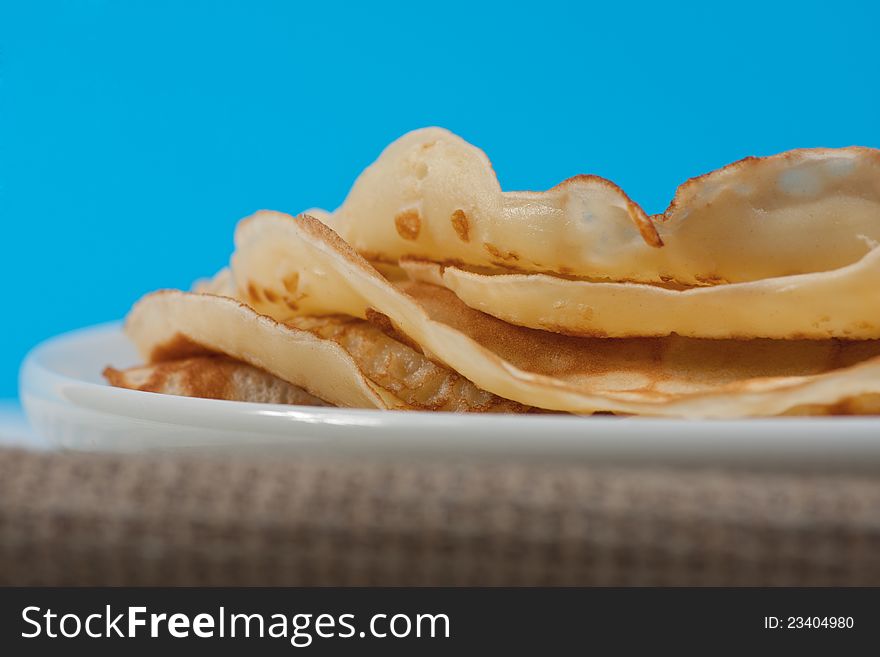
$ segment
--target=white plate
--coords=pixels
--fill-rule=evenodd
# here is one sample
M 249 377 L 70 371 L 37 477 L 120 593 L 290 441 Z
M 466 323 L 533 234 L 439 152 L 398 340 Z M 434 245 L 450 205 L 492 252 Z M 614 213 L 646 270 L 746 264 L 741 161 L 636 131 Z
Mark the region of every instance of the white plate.
M 14 447 L 32 449 L 45 449 L 48 445 L 33 433 L 22 410 L 18 400 L 0 400 L 0 448 L 9 447 Z
M 728 421 L 680 420 L 641 418 L 497 415 L 380 411 L 259 404 L 187 398 L 114 388 L 103 383 L 100 373 L 106 364 L 123 367 L 138 363 L 136 354 L 116 323 L 85 329 L 53 338 L 31 351 L 22 368 L 20 396 L 34 429 L 54 446 L 70 449 L 138 452 L 150 450 L 227 450 L 261 454 L 317 452 L 361 457 L 430 457 L 562 460 L 566 461 L 762 467 L 793 469 L 880 469 L 880 418 L 781 418 Z

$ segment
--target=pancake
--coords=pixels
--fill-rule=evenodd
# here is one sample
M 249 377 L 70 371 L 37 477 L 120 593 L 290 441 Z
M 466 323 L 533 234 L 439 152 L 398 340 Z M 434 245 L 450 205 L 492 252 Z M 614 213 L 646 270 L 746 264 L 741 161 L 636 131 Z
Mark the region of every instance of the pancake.
M 438 263 L 602 281 L 658 283 L 697 286 L 756 281 L 771 278 L 835 270 L 858 262 L 880 239 L 880 150 L 866 148 L 802 149 L 762 158 L 748 158 L 682 184 L 664 214 L 650 217 L 616 185 L 597 176 L 576 176 L 545 192 L 503 192 L 485 153 L 444 129 L 428 128 L 407 134 L 389 146 L 358 178 L 342 206 L 332 214 L 319 210 L 308 211 L 326 223 L 366 259 L 393 263 L 409 258 Z
M 381 326 L 347 317 L 291 318 L 286 325 L 260 314 L 244 304 L 228 296 L 167 290 L 150 294 L 139 301 L 128 315 L 125 329 L 147 363 L 160 363 L 217 352 L 260 369 L 334 405 L 343 407 L 471 412 L 526 412 L 528 408 L 481 390 L 459 374 L 429 360 L 416 350 L 387 335 Z M 201 288 L 217 289 L 219 285 L 208 283 Z
M 401 265 L 413 279 L 444 286 L 456 294 L 467 305 L 513 324 L 571 335 L 599 337 L 645 337 L 675 335 L 700 338 L 849 339 L 880 339 L 880 249 L 874 249 L 857 262 L 833 271 L 804 274 L 715 286 L 683 289 L 646 284 L 567 280 L 542 274 L 488 274 L 429 262 L 403 261 Z
M 327 406 L 326 402 L 310 394 L 301 388 L 245 363 L 221 356 L 201 356 L 161 362 L 120 370 L 109 367 L 103 373 L 108 382 L 113 386 L 142 391 L 182 396 L 246 402 L 319 406 Z

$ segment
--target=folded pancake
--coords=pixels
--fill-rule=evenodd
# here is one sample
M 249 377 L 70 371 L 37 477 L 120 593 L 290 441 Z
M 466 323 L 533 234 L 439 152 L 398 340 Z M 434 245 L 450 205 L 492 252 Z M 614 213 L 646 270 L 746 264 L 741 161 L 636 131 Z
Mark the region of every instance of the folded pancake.
M 149 294 L 136 303 L 126 319 L 125 331 L 148 364 L 216 353 L 247 363 L 302 388 L 311 394 L 337 406 L 373 408 L 400 408 L 406 405 L 391 393 L 366 378 L 346 351 L 334 342 L 318 338 L 309 332 L 287 327 L 268 317 L 262 316 L 236 300 L 214 295 L 165 290 Z
M 576 176 L 545 192 L 503 192 L 485 153 L 444 129 L 430 128 L 411 132 L 389 146 L 358 178 L 342 206 L 336 212 L 308 211 L 326 223 L 367 259 L 394 263 L 404 258 L 528 273 L 542 273 L 593 280 L 630 281 L 695 286 L 754 281 L 768 278 L 833 270 L 855 263 L 880 239 L 880 151 L 868 148 L 802 149 L 764 158 L 748 158 L 682 184 L 666 212 L 651 218 L 616 185 L 596 176 Z
M 546 409 L 584 413 L 600 411 L 697 417 L 732 417 L 822 410 L 869 409 L 880 392 L 880 341 L 704 340 L 677 337 L 622 340 L 576 338 L 512 325 L 470 308 L 445 288 L 418 282 L 390 283 L 322 222 L 307 216 L 296 217 L 263 211 L 241 222 L 236 232 L 236 250 L 230 266 L 237 291 L 259 312 L 283 321 L 299 316 L 334 314 L 380 318 L 402 340 L 419 347 L 426 356 L 461 374 L 479 387 L 498 396 Z
M 465 412 L 526 412 L 528 408 L 481 390 L 457 373 L 430 361 L 417 351 L 387 335 L 381 327 L 348 317 L 292 318 L 287 325 L 261 315 L 235 299 L 211 294 L 167 290 L 147 295 L 136 304 L 127 318 L 125 330 L 148 363 L 159 363 L 217 352 L 260 369 L 336 406 L 364 408 L 434 410 Z M 215 290 L 218 284 L 206 284 Z
M 880 339 L 880 248 L 875 248 L 855 263 L 830 272 L 804 274 L 708 287 L 678 288 L 644 284 L 569 280 L 542 274 L 488 274 L 429 262 L 403 261 L 401 265 L 413 279 L 444 286 L 453 292 L 468 306 L 517 325 L 571 335 L 605 337 L 647 337 L 672 335 L 706 338 L 851 339 Z
M 109 367 L 102 373 L 111 385 L 135 390 L 182 396 L 246 402 L 317 406 L 327 406 L 326 402 L 310 394 L 301 388 L 245 363 L 221 356 L 200 356 L 162 362 L 119 370 Z

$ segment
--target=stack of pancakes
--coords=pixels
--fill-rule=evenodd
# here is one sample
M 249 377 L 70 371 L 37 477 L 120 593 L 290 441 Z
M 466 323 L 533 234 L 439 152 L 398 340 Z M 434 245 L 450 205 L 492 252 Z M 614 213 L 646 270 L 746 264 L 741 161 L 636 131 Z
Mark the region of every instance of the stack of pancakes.
M 112 385 L 166 393 L 250 401 L 438 411 L 611 413 L 688 417 L 725 417 L 880 412 L 880 200 L 880 151 L 864 148 L 798 150 L 766 158 L 749 158 L 683 184 L 664 214 L 649 216 L 615 184 L 595 176 L 576 176 L 545 192 L 503 192 L 484 152 L 446 131 L 433 128 L 410 133 L 388 147 L 355 183 L 346 201 L 334 214 L 314 209 L 297 217 L 264 210 L 240 222 L 229 267 L 191 292 L 161 290 L 140 300 L 129 314 L 125 328 L 148 364 L 128 371 L 106 370 Z

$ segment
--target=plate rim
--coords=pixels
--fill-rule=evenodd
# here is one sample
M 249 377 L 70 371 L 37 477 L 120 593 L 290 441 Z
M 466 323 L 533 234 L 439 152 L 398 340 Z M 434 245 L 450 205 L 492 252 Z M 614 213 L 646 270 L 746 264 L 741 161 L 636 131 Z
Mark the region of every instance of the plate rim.
M 488 414 L 301 406 L 195 398 L 124 389 L 77 378 L 56 370 L 51 361 L 84 339 L 108 338 L 124 340 L 121 322 L 108 322 L 56 335 L 35 346 L 23 361 L 20 377 L 20 397 L 27 413 L 31 416 L 30 401 L 49 402 L 87 416 L 91 413 L 116 422 L 139 422 L 155 426 L 255 436 L 273 440 L 325 441 L 324 447 L 375 449 L 387 455 L 398 449 L 402 452 L 455 452 L 460 456 L 515 453 L 556 459 L 567 456 L 599 462 L 620 461 L 627 463 L 689 463 L 704 466 L 748 465 L 762 467 L 768 465 L 837 469 L 843 464 L 847 467 L 880 469 L 880 416 L 739 418 L 735 419 L 698 419 L 632 416 L 625 417 L 540 414 Z M 205 418 L 219 418 L 220 422 L 206 422 Z
M 121 388 L 80 379 L 57 371 L 44 362 L 47 353 L 79 338 L 104 333 L 110 334 L 115 338 L 122 335 L 123 320 L 117 320 L 79 328 L 52 336 L 34 346 L 26 355 L 21 365 L 19 377 L 19 392 L 23 391 L 28 379 L 36 373 L 54 382 L 74 385 L 85 388 L 99 388 L 105 394 L 140 398 L 144 396 L 156 397 L 193 404 L 195 403 L 223 408 L 257 411 L 262 409 L 276 411 L 291 409 L 306 409 L 318 415 L 344 413 L 391 418 L 466 418 L 470 421 L 495 423 L 499 418 L 515 418 L 524 422 L 549 423 L 561 422 L 568 423 L 661 423 L 665 425 L 710 424 L 714 426 L 730 424 L 799 424 L 804 423 L 834 426 L 844 424 L 876 423 L 880 430 L 880 415 L 822 416 L 789 416 L 730 418 L 684 418 L 657 416 L 628 416 L 559 414 L 471 413 L 443 411 L 395 410 L 293 405 L 289 404 L 237 401 L 190 397 Z

